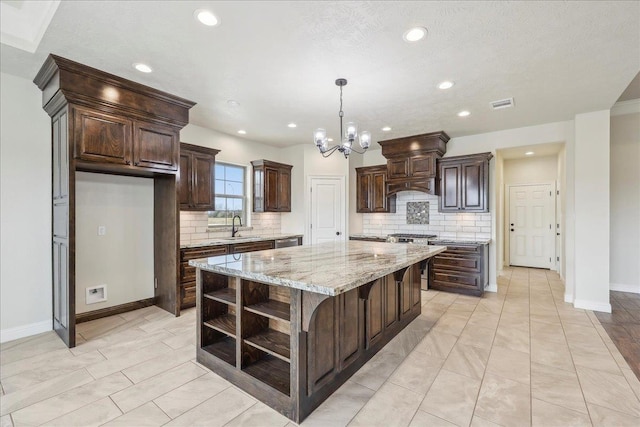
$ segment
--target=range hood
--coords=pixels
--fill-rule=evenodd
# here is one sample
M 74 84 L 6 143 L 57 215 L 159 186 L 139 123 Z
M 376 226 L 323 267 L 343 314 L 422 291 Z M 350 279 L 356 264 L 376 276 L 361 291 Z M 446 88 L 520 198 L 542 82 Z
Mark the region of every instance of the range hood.
M 419 191 L 434 195 L 437 194 L 436 178 L 437 174 L 437 162 L 446 152 L 446 144 L 451 138 L 443 131 L 424 134 L 377 142 L 382 146 L 382 154 L 387 160 L 387 179 L 386 183 L 387 197 L 402 191 Z

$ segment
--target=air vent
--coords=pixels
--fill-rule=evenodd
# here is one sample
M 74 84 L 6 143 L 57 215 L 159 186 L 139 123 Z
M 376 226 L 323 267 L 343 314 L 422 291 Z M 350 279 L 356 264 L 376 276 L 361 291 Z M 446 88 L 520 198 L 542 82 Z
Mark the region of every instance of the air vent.
M 513 98 L 510 98 L 506 99 L 494 101 L 490 103 L 492 107 L 494 110 L 512 107 L 514 106 L 514 102 Z

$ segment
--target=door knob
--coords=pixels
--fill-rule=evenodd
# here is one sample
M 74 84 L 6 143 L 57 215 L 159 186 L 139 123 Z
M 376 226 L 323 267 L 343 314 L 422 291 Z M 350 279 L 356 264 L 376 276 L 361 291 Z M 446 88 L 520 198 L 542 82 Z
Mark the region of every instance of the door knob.
M 513 227 L 514 225 L 514 223 L 509 224 Z
M 338 236 L 342 233 L 338 231 L 336 233 L 337 237 Z
M 509 231 L 513 232 L 515 230 L 513 228 Z

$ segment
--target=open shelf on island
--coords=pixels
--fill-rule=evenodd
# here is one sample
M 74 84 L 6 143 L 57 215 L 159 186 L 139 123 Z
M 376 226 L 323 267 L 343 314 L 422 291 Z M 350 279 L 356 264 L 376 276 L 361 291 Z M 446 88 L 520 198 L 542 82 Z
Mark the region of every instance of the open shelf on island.
M 278 320 L 290 321 L 290 305 L 287 303 L 271 299 L 268 300 L 245 306 L 245 310 L 271 318 Z
M 243 371 L 260 381 L 268 385 L 283 394 L 290 396 L 290 364 L 271 355 L 265 354 L 264 357 L 249 365 L 243 369 Z
M 202 324 L 213 329 L 221 332 L 235 338 L 236 332 L 236 318 L 235 313 L 231 314 L 226 314 L 204 321 Z
M 290 362 L 290 336 L 284 333 L 272 329 L 268 329 L 245 339 L 245 343 L 257 348 L 284 361 L 288 363 Z
M 231 288 L 223 288 L 217 290 L 208 292 L 203 294 L 204 297 L 212 300 L 221 302 L 227 304 L 236 305 L 236 290 Z
M 202 347 L 202 349 L 231 365 L 235 366 L 236 362 L 236 342 L 234 338 L 227 336 L 217 341 L 208 345 Z

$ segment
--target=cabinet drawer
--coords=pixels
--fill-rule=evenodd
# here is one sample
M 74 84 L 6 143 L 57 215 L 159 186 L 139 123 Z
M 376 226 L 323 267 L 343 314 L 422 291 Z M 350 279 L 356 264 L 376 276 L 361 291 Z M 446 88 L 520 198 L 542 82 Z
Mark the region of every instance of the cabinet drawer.
M 196 248 L 181 249 L 181 261 L 188 261 L 192 259 L 204 258 L 212 256 L 223 255 L 227 253 L 227 245 L 221 245 L 217 246 L 211 246 Z
M 460 256 L 452 254 L 443 256 L 439 255 L 434 257 L 433 264 L 434 268 L 439 269 L 453 269 L 457 271 L 462 271 L 476 273 L 481 273 L 482 261 L 481 256 Z
M 269 241 L 251 242 L 246 243 L 242 243 L 236 244 L 231 246 L 231 253 L 238 253 L 258 251 L 272 249 L 274 248 L 274 240 Z
M 448 254 L 475 255 L 479 255 L 483 247 L 478 245 L 460 246 L 447 245 L 447 250 L 441 255 Z
M 186 262 L 182 262 L 180 265 L 180 282 L 183 283 L 194 281 L 195 281 L 196 277 L 196 267 L 191 266 Z
M 480 275 L 471 274 L 457 273 L 449 271 L 445 271 L 434 268 L 432 274 L 436 285 L 440 284 L 450 286 L 460 286 L 467 287 L 478 288 L 481 282 L 481 278 Z
M 190 306 L 195 306 L 196 302 L 196 287 L 195 282 L 189 284 L 183 285 L 182 296 L 181 308 L 192 307 Z

